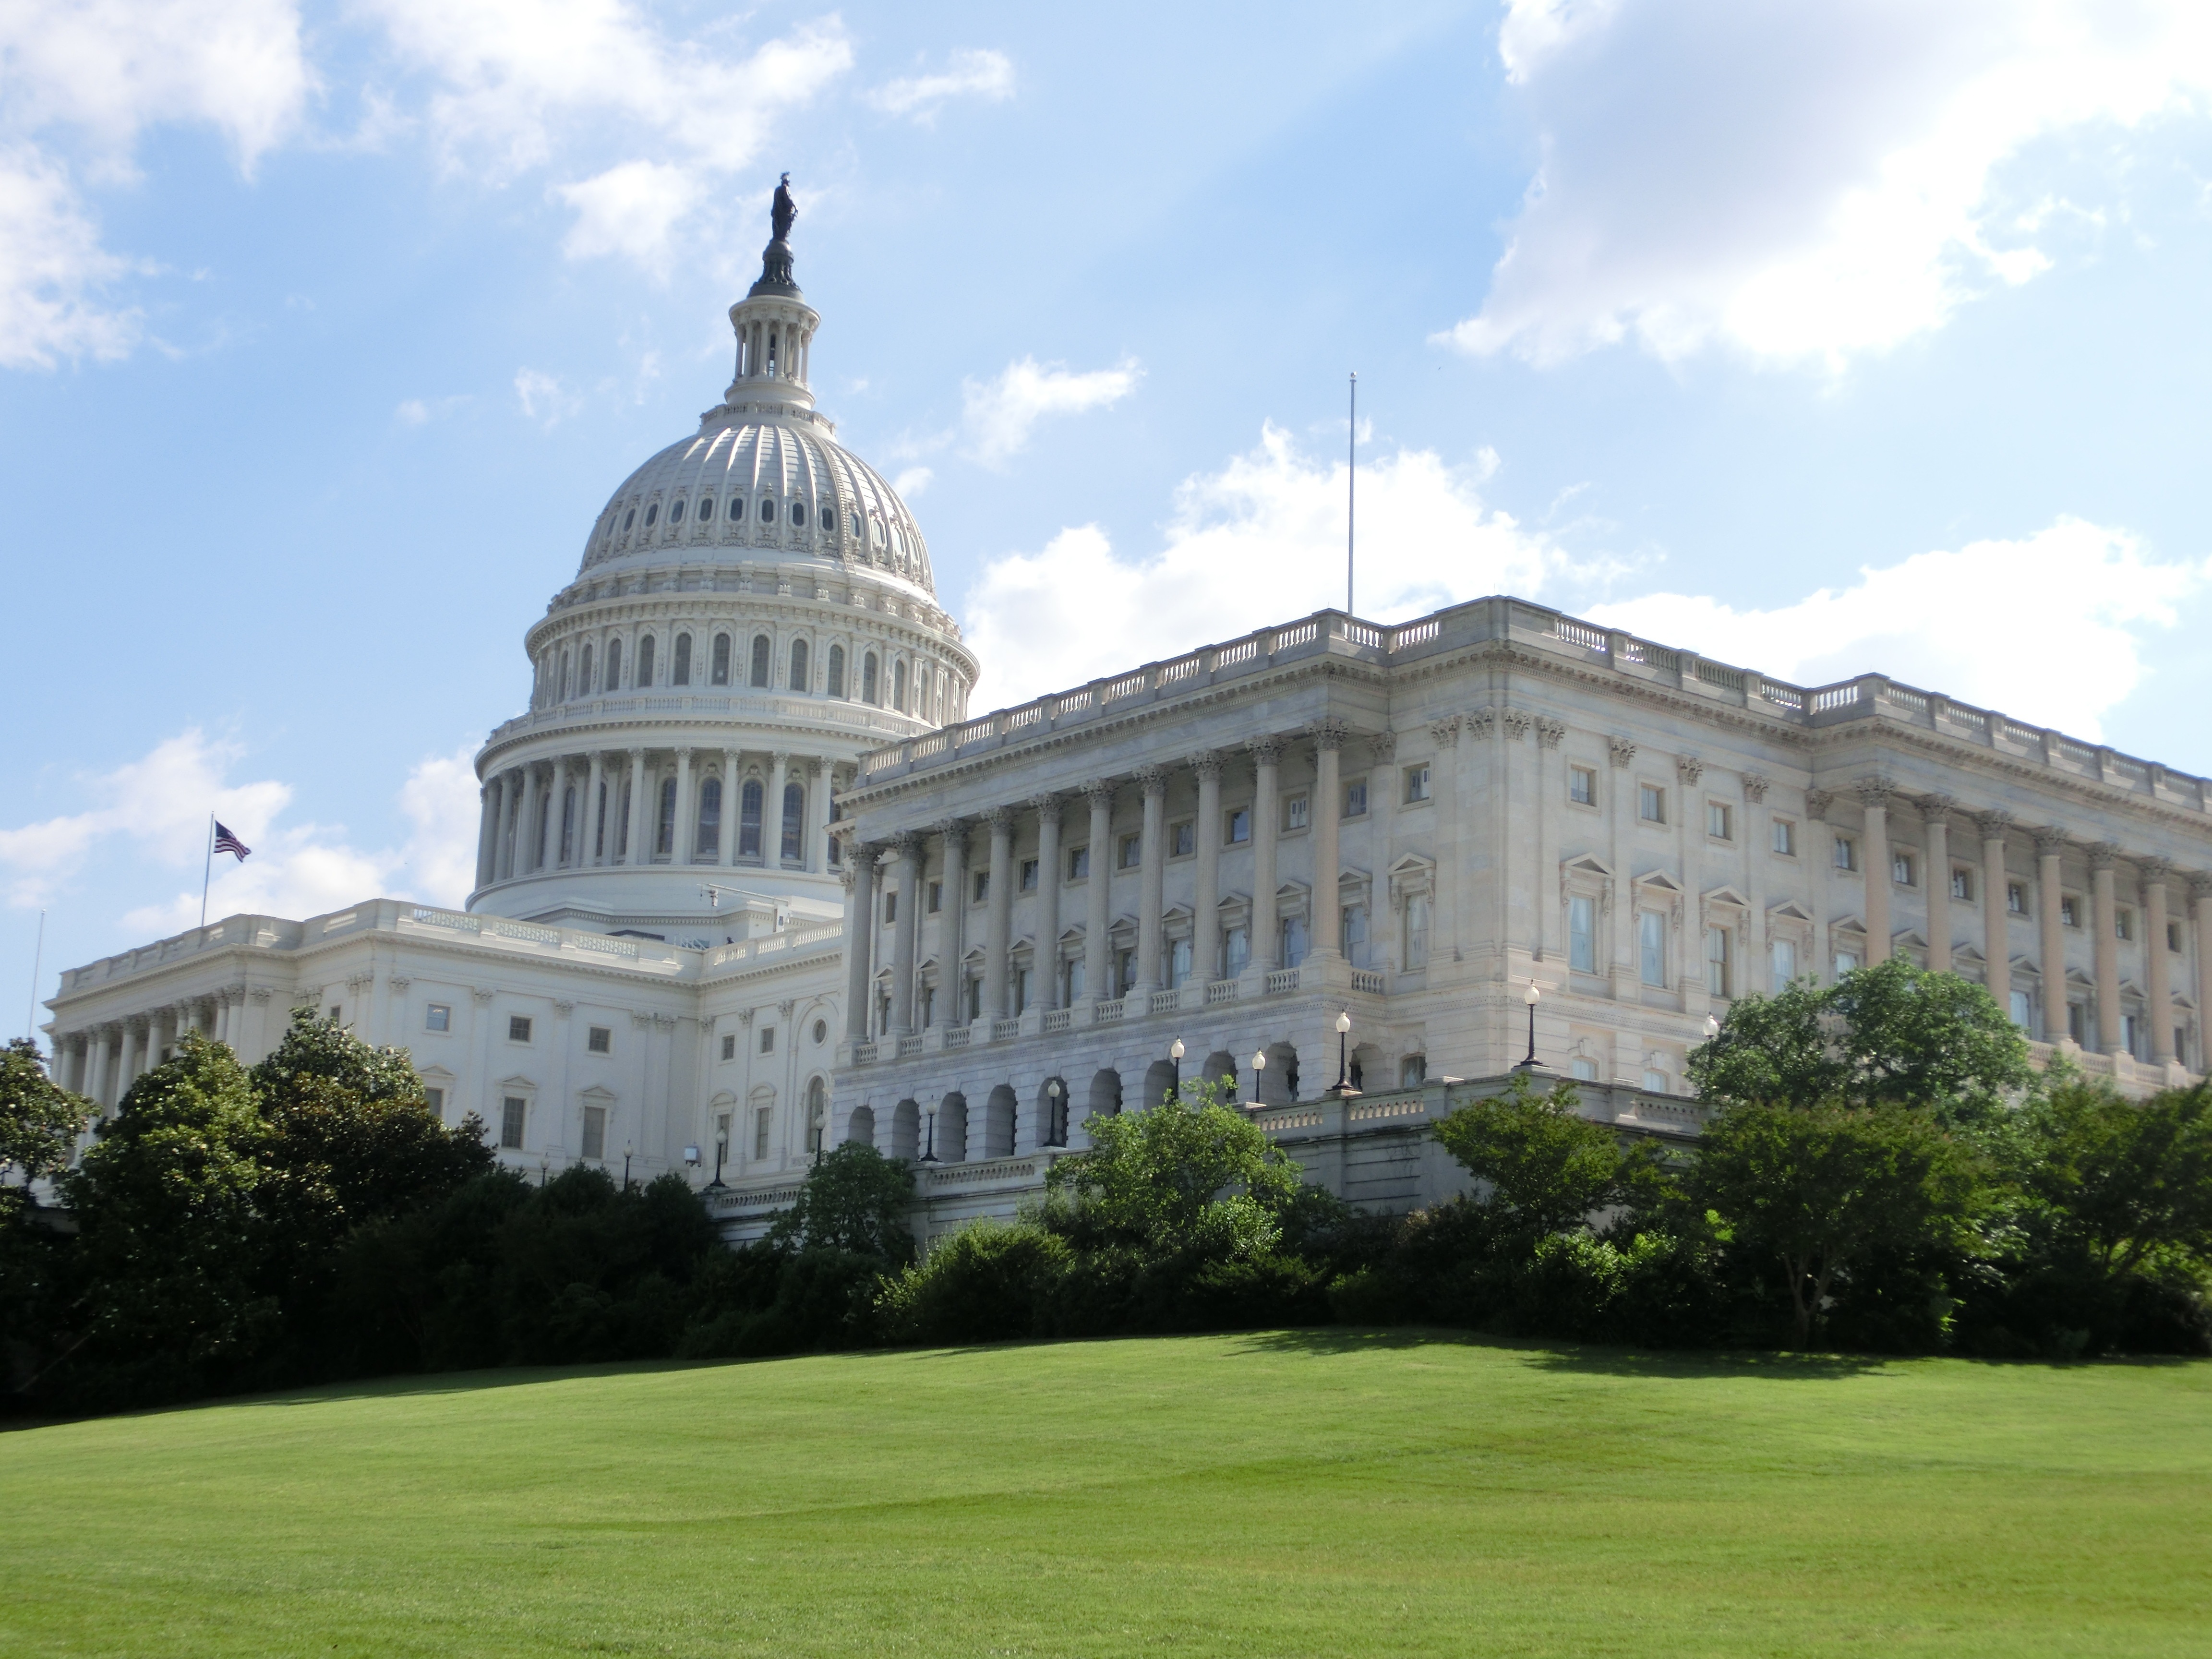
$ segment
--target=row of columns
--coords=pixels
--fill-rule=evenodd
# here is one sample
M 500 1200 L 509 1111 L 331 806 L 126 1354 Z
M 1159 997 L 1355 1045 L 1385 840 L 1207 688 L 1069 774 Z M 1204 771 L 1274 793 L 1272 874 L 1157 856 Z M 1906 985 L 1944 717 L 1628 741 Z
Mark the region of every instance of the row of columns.
M 657 852 L 659 786 L 666 779 L 666 765 L 649 763 L 645 747 L 527 762 L 494 773 L 482 786 L 477 888 L 548 869 L 675 864 L 732 864 L 737 860 L 742 750 L 703 750 L 720 757 L 723 798 L 716 847 L 710 856 L 697 843 L 696 757 L 703 751 L 685 745 L 672 750 L 676 792 L 672 850 L 665 857 Z M 826 854 L 828 760 L 776 751 L 764 787 L 761 860 L 771 867 L 781 866 L 785 792 L 799 768 L 805 775 L 798 866 L 817 872 Z M 562 805 L 572 780 L 582 789 L 568 845 L 563 847 Z
M 62 1087 L 90 1098 L 104 1109 L 114 1109 L 136 1080 L 159 1062 L 161 1053 L 191 1031 L 239 1048 L 246 1036 L 246 1004 L 265 1005 L 272 994 L 269 989 L 240 985 L 57 1036 L 53 1076 Z
M 952 818 L 925 830 L 901 830 L 883 844 L 855 845 L 846 853 L 848 967 L 847 1036 L 858 1042 L 869 1036 L 875 909 L 880 867 L 892 864 L 901 899 L 894 924 L 891 969 L 893 1034 L 906 1035 L 913 1029 L 923 883 L 931 836 L 939 840 L 945 902 L 940 911 L 939 961 L 957 964 L 963 959 L 970 830 L 968 822 Z M 1136 963 L 1129 995 L 1140 997 L 1164 988 L 1165 878 L 1168 855 L 1165 801 L 1174 769 L 1149 763 L 1130 774 L 1143 801 L 1136 874 L 1139 892 Z M 1311 957 L 1335 955 L 1340 900 L 1340 750 L 1352 735 L 1345 721 L 1324 719 L 1311 728 L 1316 776 L 1310 799 L 1314 856 Z M 1115 1001 L 1120 988 L 1112 985 L 1112 879 L 1120 871 L 1112 818 L 1121 781 L 1099 778 L 1078 790 L 1088 813 L 1084 1002 Z M 1270 735 L 1247 743 L 1255 786 L 1250 820 L 1253 890 L 1248 972 L 1266 973 L 1278 965 L 1274 916 L 1280 815 L 1279 764 L 1285 739 Z M 989 836 L 981 1017 L 998 1019 L 1011 1015 L 1012 909 L 1019 876 L 1013 856 L 1014 808 L 996 806 L 981 815 Z M 1060 929 L 1064 815 L 1073 798 L 1046 793 L 1025 803 L 1037 815 L 1039 873 L 1036 939 L 1040 981 L 1034 1003 L 1048 1011 L 1060 1006 L 1056 963 Z M 1222 751 L 1206 750 L 1187 759 L 1197 783 L 1194 916 L 1200 939 L 1209 939 L 1220 900 Z

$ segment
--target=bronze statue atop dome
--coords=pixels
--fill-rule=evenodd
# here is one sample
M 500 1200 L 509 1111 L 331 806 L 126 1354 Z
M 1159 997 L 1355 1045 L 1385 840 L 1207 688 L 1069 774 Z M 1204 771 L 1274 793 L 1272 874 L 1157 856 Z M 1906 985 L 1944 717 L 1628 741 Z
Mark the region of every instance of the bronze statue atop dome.
M 795 203 L 788 190 L 788 172 L 782 173 L 774 193 L 771 211 L 772 240 L 763 252 L 763 273 L 749 292 L 749 296 L 775 295 L 794 298 L 803 298 L 793 276 L 793 258 L 787 237 L 798 215 Z
M 773 240 L 787 241 L 790 228 L 797 216 L 795 204 L 788 189 L 789 173 L 784 172 L 774 193 L 771 216 Z

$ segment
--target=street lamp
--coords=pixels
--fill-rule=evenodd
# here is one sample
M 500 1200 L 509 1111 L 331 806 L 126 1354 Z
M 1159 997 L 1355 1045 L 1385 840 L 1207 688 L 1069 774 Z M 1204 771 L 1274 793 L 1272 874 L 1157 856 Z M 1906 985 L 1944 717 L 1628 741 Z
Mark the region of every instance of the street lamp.
M 1703 1023 L 1703 1034 L 1709 1042 L 1720 1035 L 1721 1025 L 1717 1018 L 1709 1013 Z
M 1527 1056 L 1514 1069 L 1522 1071 L 1533 1070 L 1538 1067 L 1535 1044 L 1535 1022 L 1536 1008 L 1540 997 L 1540 987 L 1532 979 L 1524 994 L 1524 1000 L 1528 1011 L 1528 1030 Z
M 727 1146 L 726 1134 L 718 1134 L 715 1143 L 716 1159 L 714 1176 L 706 1190 L 715 1192 L 726 1190 L 721 1176 Z
M 1180 1070 L 1182 1061 L 1187 1051 L 1185 1042 L 1179 1037 L 1171 1045 L 1170 1054 L 1174 1065 L 1174 1079 L 1173 1094 L 1179 1098 L 1180 1093 Z
M 541 1189 L 545 1185 L 550 1168 L 550 1155 L 542 1153 L 539 1162 L 540 1169 L 540 1181 Z
M 918 1161 L 921 1165 L 934 1167 L 941 1161 L 935 1156 L 933 1149 L 934 1133 L 934 1120 L 937 1114 L 937 1109 L 930 1109 L 927 1113 L 927 1133 L 926 1146 L 923 1155 Z
M 634 1148 L 632 1143 L 626 1141 L 624 1148 L 624 1172 L 622 1189 L 625 1194 L 629 1189 L 630 1181 L 630 1168 Z
M 1254 1073 L 1253 1106 L 1257 1108 L 1264 1104 L 1262 1084 L 1264 1072 L 1267 1063 L 1264 1048 L 1255 1052 L 1252 1060 Z
M 1340 1099 L 1358 1095 L 1363 1091 L 1354 1087 L 1349 1076 L 1347 1047 L 1351 1024 L 1348 1010 L 1340 1012 L 1335 1023 L 1335 1029 L 1340 1037 L 1340 1077 L 1327 1092 Z
M 1045 1145 L 1061 1146 L 1065 1142 L 1064 1121 L 1061 1116 L 1061 1099 L 1064 1087 L 1056 1077 L 1048 1081 L 1046 1087 L 1048 1102 Z

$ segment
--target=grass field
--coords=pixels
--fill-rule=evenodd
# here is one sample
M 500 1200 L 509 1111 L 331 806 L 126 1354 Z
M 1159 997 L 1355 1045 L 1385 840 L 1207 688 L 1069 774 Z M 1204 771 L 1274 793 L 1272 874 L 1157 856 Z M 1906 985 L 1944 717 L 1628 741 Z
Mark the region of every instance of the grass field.
M 1008 1654 L 2208 1655 L 2212 1639 L 2212 1364 L 2046 1366 L 1650 1357 L 1412 1336 L 1322 1333 L 933 1351 L 723 1365 L 470 1375 L 318 1392 L 0 1434 L 0 1652 L 8 1655 Z

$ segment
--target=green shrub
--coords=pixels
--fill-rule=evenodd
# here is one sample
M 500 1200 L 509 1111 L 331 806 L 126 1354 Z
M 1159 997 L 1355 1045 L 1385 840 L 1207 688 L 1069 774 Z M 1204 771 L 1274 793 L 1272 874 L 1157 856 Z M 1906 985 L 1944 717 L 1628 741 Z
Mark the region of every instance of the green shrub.
M 1031 1336 L 1048 1325 L 1045 1312 L 1075 1254 L 1065 1239 L 1032 1224 L 1011 1225 L 987 1220 L 972 1224 L 938 1243 L 927 1258 L 886 1281 L 876 1304 L 885 1337 L 893 1341 L 939 1343 L 987 1342 Z

